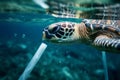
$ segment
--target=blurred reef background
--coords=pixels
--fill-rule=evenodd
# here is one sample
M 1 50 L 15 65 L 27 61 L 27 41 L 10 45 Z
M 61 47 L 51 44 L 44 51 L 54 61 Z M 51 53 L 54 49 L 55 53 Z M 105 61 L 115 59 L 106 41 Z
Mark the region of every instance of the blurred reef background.
M 45 3 L 51 7 L 48 9 L 41 7 L 31 0 L 0 0 L 0 80 L 17 80 L 22 73 L 36 51 L 39 45 L 41 44 L 42 40 L 42 29 L 52 23 L 62 21 L 72 21 L 79 22 L 83 19 L 67 18 L 68 19 L 61 18 L 57 18 L 50 15 L 50 14 L 54 12 L 50 12 L 55 8 L 51 4 L 61 3 L 64 4 L 68 3 L 68 2 L 76 4 L 77 7 L 80 7 L 80 5 L 84 6 L 86 8 L 79 9 L 84 12 L 84 11 L 89 10 L 87 11 L 91 10 L 88 8 L 92 5 L 94 7 L 100 7 L 104 5 L 111 4 L 111 5 L 118 4 L 120 0 L 46 0 Z M 39 62 L 33 70 L 28 80 L 104 80 L 104 72 L 102 60 L 101 51 L 95 49 L 95 48 L 81 44 L 76 43 L 72 44 L 61 44 L 63 45 L 57 44 L 47 43 L 48 47 L 42 56 Z M 107 52 L 107 61 L 109 77 L 109 80 L 120 80 L 120 54 L 113 53 L 111 52 Z M 89 14 L 85 12 L 88 16 Z

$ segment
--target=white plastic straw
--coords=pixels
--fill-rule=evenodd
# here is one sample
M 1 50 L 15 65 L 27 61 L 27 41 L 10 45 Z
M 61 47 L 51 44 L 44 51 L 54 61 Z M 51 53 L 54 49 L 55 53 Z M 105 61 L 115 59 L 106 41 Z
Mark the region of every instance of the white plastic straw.
M 107 63 L 106 58 L 106 52 L 104 51 L 102 51 L 102 57 L 104 69 L 105 80 L 109 80 L 108 73 Z
M 18 80 L 26 80 L 31 72 L 35 66 L 36 64 L 39 60 L 41 56 L 47 47 L 48 46 L 44 43 L 42 43 L 39 47 L 35 54 L 25 69 L 21 76 L 20 76 Z

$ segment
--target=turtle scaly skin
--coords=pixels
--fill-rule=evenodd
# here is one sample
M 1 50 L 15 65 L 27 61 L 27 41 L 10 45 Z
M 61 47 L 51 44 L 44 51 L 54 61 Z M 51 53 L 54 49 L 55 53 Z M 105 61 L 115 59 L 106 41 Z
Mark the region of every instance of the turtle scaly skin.
M 69 22 L 62 22 L 54 23 L 50 25 L 46 28 L 43 31 L 43 40 L 52 41 L 50 42 L 59 43 L 63 43 L 74 42 L 78 41 L 82 43 L 86 43 L 85 44 L 93 46 L 103 50 L 110 51 L 111 51 L 111 49 L 118 51 L 120 51 L 120 27 L 118 23 L 120 22 L 116 20 L 117 21 L 107 20 L 90 20 L 84 19 L 81 23 Z

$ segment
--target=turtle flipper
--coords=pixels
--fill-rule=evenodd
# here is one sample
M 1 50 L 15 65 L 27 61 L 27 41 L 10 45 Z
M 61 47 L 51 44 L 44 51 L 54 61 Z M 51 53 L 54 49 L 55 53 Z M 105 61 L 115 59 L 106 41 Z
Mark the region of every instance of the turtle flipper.
M 106 48 L 112 50 L 112 49 L 116 49 L 116 50 L 120 51 L 120 39 L 116 38 L 118 39 L 114 38 L 111 38 L 105 35 L 101 35 L 97 37 L 96 37 L 93 43 L 93 45 L 95 45 L 97 47 Z

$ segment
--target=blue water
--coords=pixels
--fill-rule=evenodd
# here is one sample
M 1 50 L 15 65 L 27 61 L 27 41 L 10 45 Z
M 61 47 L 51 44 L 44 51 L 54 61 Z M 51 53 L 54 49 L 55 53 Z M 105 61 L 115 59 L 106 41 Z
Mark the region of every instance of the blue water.
M 48 26 L 50 24 L 56 22 L 69 20 L 70 21 L 80 22 L 82 20 L 80 19 L 67 19 L 55 18 L 48 15 L 38 14 L 8 14 L 10 15 L 5 14 L 1 14 L 0 25 L 0 80 L 17 80 L 21 74 L 24 70 L 28 63 L 31 59 L 40 44 L 41 44 L 42 40 L 42 32 L 43 28 Z M 31 74 L 28 80 L 104 80 L 104 72 L 102 60 L 101 51 L 98 50 L 94 48 L 93 47 L 78 43 L 68 44 L 55 44 L 47 42 L 45 42 L 48 46 L 48 47 L 42 56 L 39 62 L 34 69 Z M 109 79 L 112 80 L 120 80 L 119 73 L 120 75 L 120 62 L 119 64 L 120 59 L 120 55 L 118 54 L 111 53 L 107 53 L 107 62 L 109 75 Z

